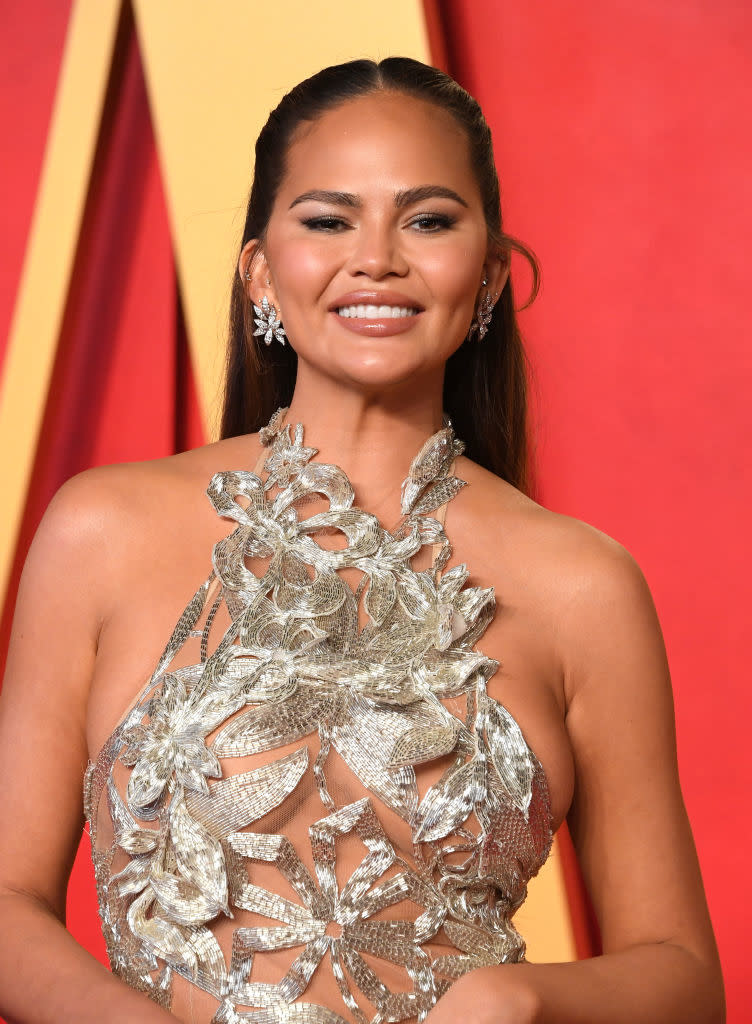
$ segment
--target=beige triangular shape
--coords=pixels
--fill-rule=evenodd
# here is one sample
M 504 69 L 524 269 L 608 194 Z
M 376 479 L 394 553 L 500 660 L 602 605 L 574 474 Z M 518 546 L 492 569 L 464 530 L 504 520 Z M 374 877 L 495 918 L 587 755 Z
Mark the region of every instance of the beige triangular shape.
M 225 346 L 230 288 L 252 173 L 253 143 L 270 110 L 293 84 L 324 66 L 348 59 L 402 54 L 428 61 L 428 44 L 421 0 L 380 0 L 377 17 L 371 6 L 346 0 L 302 3 L 298 0 L 279 0 L 271 5 L 239 0 L 223 0 L 222 4 L 190 3 L 180 0 L 132 0 L 153 117 L 201 406 L 209 436 L 215 429 Z

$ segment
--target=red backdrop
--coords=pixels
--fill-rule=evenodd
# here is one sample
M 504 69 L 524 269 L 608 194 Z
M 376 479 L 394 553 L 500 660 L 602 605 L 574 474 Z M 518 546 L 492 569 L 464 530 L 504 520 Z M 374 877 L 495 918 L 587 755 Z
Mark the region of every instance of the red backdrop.
M 605 0 L 540 0 L 535 4 L 456 0 L 441 4 L 452 72 L 479 98 L 493 128 L 508 228 L 536 248 L 544 268 L 543 294 L 523 319 L 538 386 L 540 494 L 545 505 L 593 523 L 628 546 L 646 572 L 662 622 L 674 681 L 681 777 L 695 834 L 726 976 L 730 1023 L 749 1020 L 748 918 L 749 778 L 748 622 L 752 605 L 752 537 L 748 513 L 752 496 L 751 328 L 748 244 L 752 233 L 752 137 L 747 124 L 752 106 L 752 7 L 734 0 Z
M 746 658 L 743 637 L 750 606 L 750 533 L 746 518 L 752 487 L 749 455 L 751 365 L 746 243 L 752 235 L 750 136 L 743 123 L 752 108 L 752 10 L 736 0 L 583 0 L 542 0 L 534 5 L 488 0 L 433 0 L 443 23 L 450 69 L 481 100 L 494 130 L 508 228 L 536 248 L 544 267 L 544 292 L 523 319 L 537 380 L 540 498 L 551 507 L 587 520 L 622 541 L 634 553 L 648 577 L 661 615 L 675 684 L 681 773 L 723 958 L 732 1024 L 747 1020 L 746 851 L 749 846 Z M 45 455 L 38 461 L 39 484 L 27 509 L 26 538 L 57 483 L 86 464 L 158 455 L 201 440 L 179 310 L 164 201 L 139 62 L 126 24 L 111 88 L 56 374 L 57 386 L 44 427 Z M 0 355 L 4 344 L 34 199 L 69 9 L 65 0 L 27 0 L 0 8 L 0 128 L 5 156 L 0 204 Z M 94 920 L 79 910 L 80 864 L 70 893 L 73 931 L 101 951 Z M 84 367 L 92 382 L 82 389 Z

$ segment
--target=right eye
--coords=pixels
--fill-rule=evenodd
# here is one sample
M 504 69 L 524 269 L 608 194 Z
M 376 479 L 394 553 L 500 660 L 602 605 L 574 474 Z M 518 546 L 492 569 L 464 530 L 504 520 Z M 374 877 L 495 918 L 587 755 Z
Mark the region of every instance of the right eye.
M 308 229 L 314 231 L 320 231 L 330 233 L 338 232 L 347 228 L 347 223 L 342 218 L 331 215 L 323 215 L 305 218 L 300 222 Z

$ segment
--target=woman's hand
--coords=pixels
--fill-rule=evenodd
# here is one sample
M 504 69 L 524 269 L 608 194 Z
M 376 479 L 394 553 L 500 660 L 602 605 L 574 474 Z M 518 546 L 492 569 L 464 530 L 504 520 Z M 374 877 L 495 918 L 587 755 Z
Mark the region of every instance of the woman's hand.
M 537 1024 L 540 1018 L 540 1001 L 533 987 L 527 982 L 524 965 L 516 965 L 511 969 L 503 965 L 475 969 L 457 980 L 426 1017 L 426 1024 L 521 1024 Z

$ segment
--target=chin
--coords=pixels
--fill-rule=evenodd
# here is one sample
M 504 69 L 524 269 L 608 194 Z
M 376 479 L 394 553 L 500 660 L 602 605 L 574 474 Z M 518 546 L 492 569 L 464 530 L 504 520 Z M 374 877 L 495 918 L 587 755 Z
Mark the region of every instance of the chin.
M 412 381 L 417 385 L 428 376 L 436 373 L 437 368 L 422 363 L 417 364 L 412 360 L 404 360 L 388 359 L 382 356 L 366 359 L 356 359 L 339 364 L 335 373 L 338 377 L 341 373 L 352 384 L 365 388 L 381 389 L 401 386 Z M 327 371 L 331 374 L 334 368 L 330 366 Z
M 296 350 L 300 360 L 308 364 L 316 375 L 366 390 L 380 390 L 400 387 L 412 381 L 418 386 L 442 376 L 446 360 L 451 353 L 447 351 L 435 351 L 429 343 L 420 344 L 418 338 L 408 339 L 402 335 L 393 337 L 345 339 L 320 339 L 317 345 L 306 345 Z

